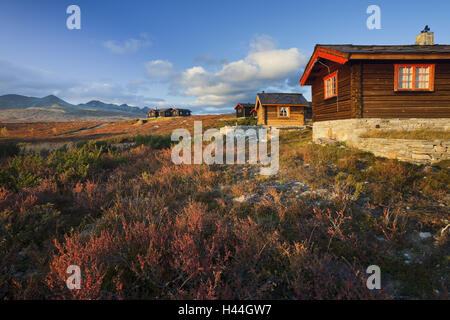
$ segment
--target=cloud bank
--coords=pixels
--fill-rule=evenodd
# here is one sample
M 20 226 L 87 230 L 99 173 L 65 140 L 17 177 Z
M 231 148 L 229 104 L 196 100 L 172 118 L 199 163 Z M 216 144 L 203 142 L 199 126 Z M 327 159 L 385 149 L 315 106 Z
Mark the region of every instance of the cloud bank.
M 220 70 L 212 71 L 205 69 L 206 66 L 197 65 L 178 72 L 174 72 L 172 63 L 168 61 L 154 60 L 146 63 L 147 71 L 152 78 L 160 76 L 165 79 L 170 76 L 170 85 L 171 93 L 194 98 L 190 105 L 195 106 L 221 106 L 234 103 L 241 100 L 246 101 L 252 101 L 260 90 L 272 90 L 292 92 L 299 91 L 298 82 L 301 70 L 305 66 L 307 59 L 297 48 L 283 49 L 277 49 L 273 38 L 266 36 L 262 36 L 251 42 L 248 54 L 243 59 L 222 64 Z M 210 56 L 208 61 L 214 61 Z M 209 66 L 212 63 L 204 63 Z
M 194 58 L 194 64 L 178 71 L 173 63 L 165 59 L 155 59 L 143 63 L 144 78 L 137 76 L 135 80 L 125 82 L 120 79 L 66 79 L 63 71 L 56 73 L 45 70 L 23 66 L 0 60 L 0 94 L 13 93 L 41 97 L 52 94 L 74 103 L 83 103 L 93 99 L 111 103 L 125 103 L 137 106 L 163 107 L 176 105 L 190 108 L 197 114 L 231 112 L 236 102 L 254 102 L 257 92 L 305 92 L 298 83 L 302 71 L 308 60 L 297 48 L 278 49 L 275 40 L 267 36 L 261 36 L 250 42 L 247 54 L 241 59 L 233 60 L 205 55 Z M 113 43 L 108 47 L 119 54 L 135 51 L 145 46 L 146 36 L 136 41 L 127 41 L 121 44 Z M 148 94 L 156 87 L 166 91 L 155 97 Z

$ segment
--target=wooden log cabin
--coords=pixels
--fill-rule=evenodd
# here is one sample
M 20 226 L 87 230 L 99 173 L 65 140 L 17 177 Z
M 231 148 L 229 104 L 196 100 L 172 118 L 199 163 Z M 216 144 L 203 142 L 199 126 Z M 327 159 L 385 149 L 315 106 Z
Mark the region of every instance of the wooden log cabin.
M 159 117 L 172 117 L 173 113 L 173 109 L 171 108 L 164 108 L 159 110 Z
M 245 117 L 249 117 L 253 116 L 254 112 L 255 104 L 247 103 L 238 103 L 234 108 L 234 109 L 236 112 L 236 117 L 239 118 Z
M 191 114 L 191 111 L 189 109 L 173 108 L 172 111 L 172 116 L 179 116 L 183 117 L 192 115 Z
M 152 109 L 148 111 L 147 116 L 149 118 L 155 118 L 159 116 L 159 111 L 155 109 Z
M 450 45 L 434 45 L 434 34 L 427 32 L 423 32 L 416 39 L 416 45 L 316 45 L 314 52 L 308 63 L 300 80 L 301 86 L 308 85 L 312 86 L 313 118 L 315 122 L 331 120 L 369 118 L 450 118 Z
M 311 104 L 306 100 L 302 94 L 286 93 L 262 93 L 258 93 L 256 98 L 255 109 L 257 113 L 257 125 L 263 125 L 281 127 L 296 127 L 305 125 L 305 119 Z

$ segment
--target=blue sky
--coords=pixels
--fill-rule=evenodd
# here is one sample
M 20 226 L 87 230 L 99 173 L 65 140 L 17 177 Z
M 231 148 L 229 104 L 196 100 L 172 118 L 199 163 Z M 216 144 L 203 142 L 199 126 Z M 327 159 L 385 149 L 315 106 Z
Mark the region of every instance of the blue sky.
M 343 44 L 413 44 L 415 37 L 427 23 L 435 34 L 435 43 L 450 44 L 450 1 L 302 1 L 204 0 L 164 1 L 103 1 L 99 0 L 81 1 L 45 1 L 1 0 L 0 8 L 0 94 L 14 93 L 39 97 L 54 94 L 72 103 L 81 103 L 94 99 L 116 103 L 126 103 L 142 107 L 187 106 L 197 114 L 229 112 L 237 102 L 253 102 L 257 92 L 302 92 L 310 100 L 310 88 L 297 85 L 303 69 L 316 43 Z M 66 26 L 66 7 L 76 3 L 81 9 L 81 30 L 68 30 Z M 381 8 L 381 30 L 370 30 L 366 27 L 367 7 L 374 4 Z

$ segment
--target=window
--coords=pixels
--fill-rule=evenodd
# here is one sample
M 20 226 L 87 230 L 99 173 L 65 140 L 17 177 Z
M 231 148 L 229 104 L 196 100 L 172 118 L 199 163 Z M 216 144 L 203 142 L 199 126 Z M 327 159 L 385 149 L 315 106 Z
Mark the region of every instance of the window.
M 288 118 L 289 116 L 289 107 L 278 107 L 278 117 L 281 118 Z
M 326 99 L 337 96 L 337 71 L 329 75 L 324 78 L 324 95 L 325 99 Z
M 434 75 L 435 65 L 431 64 L 427 65 L 395 65 L 395 78 L 394 91 L 434 91 Z

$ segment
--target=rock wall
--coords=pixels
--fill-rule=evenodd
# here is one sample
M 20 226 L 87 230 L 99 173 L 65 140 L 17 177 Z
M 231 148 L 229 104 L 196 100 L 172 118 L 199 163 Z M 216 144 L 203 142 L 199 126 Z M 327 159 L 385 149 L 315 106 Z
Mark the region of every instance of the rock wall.
M 360 138 L 360 135 L 376 130 L 389 131 L 395 130 L 414 131 L 423 129 L 427 129 L 435 131 L 450 131 L 450 119 L 442 118 L 437 119 L 351 119 L 315 122 L 313 125 L 313 142 L 319 142 L 329 139 L 345 142 L 349 145 L 376 154 L 374 155 L 420 164 L 434 163 L 443 160 L 450 159 L 450 140 L 421 140 L 366 138 Z
M 398 139 L 366 138 L 359 138 L 357 145 L 354 146 L 360 149 L 375 154 L 373 155 L 419 164 L 428 164 L 450 159 L 450 140 L 420 140 Z
M 338 120 L 314 122 L 313 127 L 313 139 L 316 143 L 321 138 L 325 138 L 348 142 L 350 144 L 354 141 L 358 140 L 360 135 L 375 130 L 380 130 L 387 131 L 398 130 L 413 131 L 423 129 L 428 129 L 436 131 L 450 131 L 450 118 L 428 119 L 385 119 L 371 118 L 369 119 L 352 119 Z

